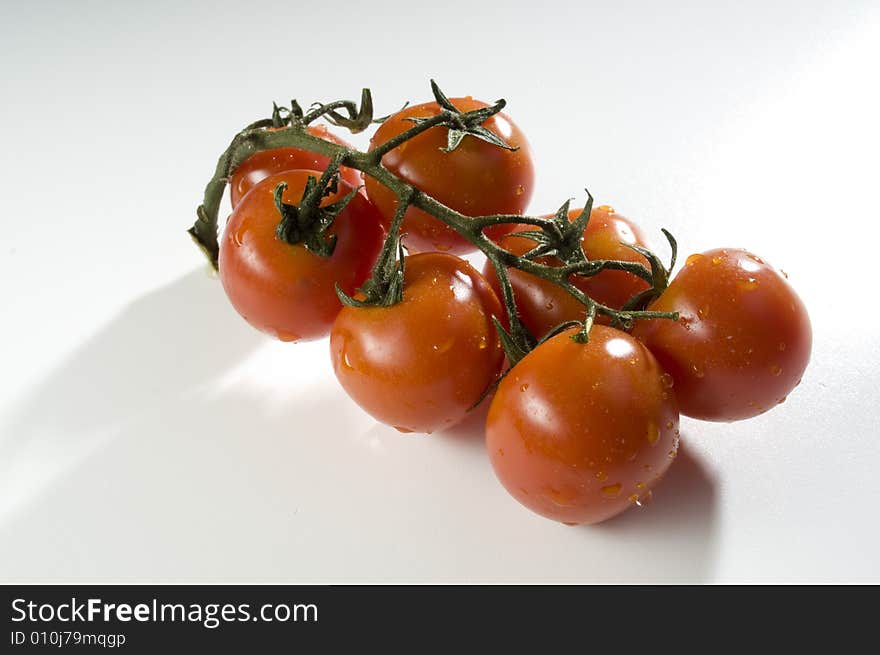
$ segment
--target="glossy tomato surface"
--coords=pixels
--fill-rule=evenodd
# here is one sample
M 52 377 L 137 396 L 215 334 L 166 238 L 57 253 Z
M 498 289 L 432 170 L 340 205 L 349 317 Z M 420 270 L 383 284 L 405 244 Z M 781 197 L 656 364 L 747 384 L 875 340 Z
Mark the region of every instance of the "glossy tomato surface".
M 301 244 L 290 244 L 277 238 L 275 232 L 281 217 L 274 203 L 274 188 L 282 182 L 288 185 L 282 197 L 285 203 L 294 204 L 299 202 L 309 176 L 319 177 L 321 172 L 296 170 L 277 174 L 263 180 L 242 199 L 228 220 L 220 245 L 219 270 L 224 289 L 236 310 L 255 327 L 284 341 L 310 340 L 326 335 L 341 307 L 335 289 L 335 283 L 351 295 L 369 275 L 382 244 L 384 233 L 377 209 L 361 194 L 356 194 L 347 206 L 336 218 L 328 233 L 338 236 L 332 256 L 323 257 L 313 253 Z M 330 204 L 343 198 L 353 187 L 341 180 L 337 191 L 324 199 L 321 204 Z
M 788 393 L 799 383 L 809 361 L 812 341 L 811 325 L 805 306 L 783 275 L 759 257 L 740 249 L 718 249 L 691 255 L 665 291 L 649 308 L 653 310 L 680 312 L 680 321 L 662 320 L 638 321 L 632 333 L 644 342 L 674 379 L 682 414 L 705 420 L 732 421 L 756 416 L 784 401 Z
M 234 209 L 243 196 L 252 188 L 261 181 L 272 175 L 286 171 L 299 169 L 323 171 L 329 163 L 329 158 L 319 154 L 296 148 L 279 148 L 256 152 L 237 166 L 230 178 L 230 198 Z M 351 147 L 348 143 L 331 132 L 323 125 L 308 126 L 307 131 L 314 136 L 336 144 Z M 352 186 L 356 188 L 362 184 L 360 171 L 346 167 L 339 167 L 340 177 Z
M 508 269 L 521 321 L 538 340 L 560 323 L 573 320 L 583 320 L 585 313 L 583 305 L 556 284 L 517 269 Z M 605 205 L 593 209 L 582 239 L 582 246 L 587 257 L 592 260 L 611 259 L 642 263 L 648 266 L 648 260 L 622 243 L 649 247 L 642 231 L 635 222 L 615 212 L 612 207 Z M 624 271 L 606 270 L 590 278 L 572 277 L 575 285 L 598 302 L 617 309 L 633 296 L 649 286 L 645 280 Z M 501 240 L 501 245 L 514 254 L 523 255 L 537 245 L 534 240 L 515 236 L 517 231 L 534 230 L 534 226 L 518 225 L 515 231 Z M 484 275 L 500 298 L 501 292 L 494 266 L 487 260 L 483 268 Z M 540 258 L 541 262 L 549 265 L 560 263 L 552 258 Z M 581 210 L 572 210 L 568 217 L 573 222 L 580 214 Z M 599 315 L 596 322 L 607 324 L 611 321 L 607 316 Z
M 443 203 L 467 216 L 502 214 L 521 214 L 527 207 L 533 191 L 534 170 L 530 148 L 524 134 L 503 112 L 486 119 L 483 125 L 499 136 L 517 151 L 507 150 L 467 135 L 456 149 L 448 153 L 441 150 L 447 146 L 448 128 L 435 127 L 406 142 L 382 157 L 383 165 L 399 177 Z M 421 210 L 409 207 L 403 222 L 404 242 L 412 251 L 447 251 L 460 254 L 475 251 L 474 247 L 449 227 Z M 436 101 L 406 108 L 386 120 L 375 133 L 370 143 L 371 150 L 413 126 L 409 118 L 424 118 L 438 114 L 441 110 Z M 397 205 L 396 196 L 373 178 L 366 176 L 366 192 L 389 222 L 393 216 Z M 488 106 L 483 102 L 468 97 L 450 99 L 454 106 L 464 112 Z M 506 225 L 487 229 L 486 234 L 494 239 L 512 229 Z
M 491 403 L 486 426 L 486 443 L 492 466 L 503 485 L 519 502 L 544 517 L 570 524 L 596 523 L 617 515 L 643 499 L 671 464 L 677 452 L 679 417 L 671 381 L 645 346 L 624 332 L 598 325 L 593 327 L 588 344 L 579 344 L 570 338 L 576 329 L 567 330 L 541 344 L 518 363 L 501 382 Z
M 403 301 L 390 307 L 344 308 L 333 326 L 330 341 L 331 357 L 335 373 L 348 395 L 377 420 L 405 432 L 431 432 L 453 425 L 462 419 L 498 375 L 503 359 L 503 353 L 491 317 L 500 315 L 501 305 L 482 275 L 461 258 L 441 253 L 424 253 L 406 257 Z

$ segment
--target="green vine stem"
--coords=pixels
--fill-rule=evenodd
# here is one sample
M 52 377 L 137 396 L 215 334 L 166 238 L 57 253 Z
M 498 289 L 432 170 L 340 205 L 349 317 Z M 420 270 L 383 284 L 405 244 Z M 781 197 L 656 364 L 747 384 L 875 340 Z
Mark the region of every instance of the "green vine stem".
M 615 260 L 588 260 L 579 242 L 589 218 L 592 201 L 590 193 L 584 210 L 575 221 L 568 221 L 568 201 L 553 218 L 523 215 L 466 216 L 405 182 L 381 165 L 383 155 L 429 129 L 446 126 L 450 133 L 446 151 L 453 150 L 468 136 L 509 147 L 481 124 L 507 105 L 503 99 L 490 106 L 468 112 L 458 112 L 432 80 L 432 89 L 442 111 L 431 117 L 414 121 L 413 126 L 374 150 L 364 152 L 315 137 L 306 130 L 309 123 L 321 117 L 357 133 L 374 122 L 371 93 L 364 89 L 360 105 L 347 100 L 315 105 L 305 114 L 294 99 L 290 109 L 275 107 L 272 118 L 256 121 L 237 134 L 219 159 L 215 172 L 205 189 L 203 202 L 197 209 L 197 221 L 188 231 L 216 269 L 219 251 L 217 230 L 221 199 L 229 177 L 239 164 L 258 151 L 286 147 L 298 148 L 331 158 L 334 167 L 344 166 L 362 171 L 392 191 L 398 199 L 398 208 L 372 276 L 361 288 L 362 300 L 339 294 L 344 303 L 357 305 L 392 304 L 401 298 L 403 254 L 400 244 L 399 228 L 407 207 L 414 206 L 446 224 L 484 253 L 496 271 L 509 320 L 509 334 L 499 325 L 512 364 L 535 346 L 536 341 L 519 319 L 507 268 L 515 268 L 558 285 L 585 306 L 585 318 L 575 338 L 584 342 L 597 315 L 609 316 L 616 325 L 628 330 L 635 320 L 652 318 L 677 319 L 678 314 L 644 310 L 645 306 L 665 289 L 675 259 L 676 241 L 663 229 L 673 251 L 672 262 L 668 270 L 654 253 L 639 247 L 633 247 L 649 261 L 650 269 L 641 263 Z M 593 276 L 604 270 L 622 270 L 644 279 L 652 286 L 617 309 L 599 303 L 575 285 L 572 278 Z M 536 248 L 524 256 L 516 256 L 484 235 L 485 227 L 506 224 L 525 224 L 537 228 L 532 232 L 517 234 L 536 240 Z M 303 200 L 304 204 L 320 202 L 320 193 Z M 559 263 L 543 263 L 538 257 L 555 258 Z M 301 205 L 300 211 L 311 211 Z

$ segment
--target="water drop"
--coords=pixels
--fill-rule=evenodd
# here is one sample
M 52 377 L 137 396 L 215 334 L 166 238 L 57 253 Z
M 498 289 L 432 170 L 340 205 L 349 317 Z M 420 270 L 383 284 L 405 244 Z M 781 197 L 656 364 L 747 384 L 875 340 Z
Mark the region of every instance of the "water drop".
M 622 485 L 619 483 L 615 483 L 615 484 L 604 486 L 601 489 L 602 494 L 607 497 L 611 498 L 615 497 L 619 495 L 622 489 Z
M 674 385 L 674 380 L 670 374 L 666 373 L 662 373 L 660 377 L 660 381 L 665 388 L 672 388 Z
M 485 336 L 481 336 L 478 343 L 478 349 L 482 350 L 487 348 L 488 346 L 487 340 Z
M 598 480 L 603 481 L 607 479 L 607 474 L 603 471 L 598 471 L 595 475 L 595 476 Z
M 759 281 L 752 277 L 750 277 L 745 280 L 740 280 L 736 283 L 740 289 L 744 291 L 750 291 L 756 289 L 759 285 Z
M 781 374 L 782 370 L 780 366 L 775 364 L 771 366 L 770 370 L 771 374 L 775 376 L 779 376 Z
M 694 375 L 698 378 L 703 378 L 705 374 L 704 370 L 699 366 L 696 364 L 692 364 L 691 368 Z
M 525 191 L 523 185 L 517 185 L 515 192 L 516 196 L 522 196 Z
M 504 456 L 504 452 L 502 448 L 499 448 L 498 451 L 499 456 L 503 457 Z
M 649 490 L 642 494 L 636 504 L 640 507 L 643 507 L 651 503 L 653 499 L 653 494 L 651 490 Z
M 638 481 L 636 484 L 636 488 L 640 490 L 644 489 L 646 488 L 646 484 L 644 482 Z
M 698 316 L 701 320 L 705 320 L 709 314 L 709 305 L 705 305 L 700 307 L 697 312 Z
M 639 498 L 638 494 L 632 494 L 628 497 L 628 501 L 632 504 L 634 504 L 638 503 L 639 499 Z
M 398 431 L 402 433 L 412 433 L 415 431 L 413 430 L 405 427 L 399 426 L 394 426 L 394 428 Z
M 278 339 L 284 342 L 294 342 L 300 340 L 301 336 L 293 332 L 281 331 L 277 331 L 276 335 Z
M 668 421 L 666 424 L 666 428 L 669 429 L 673 429 L 674 425 L 673 421 Z
M 649 443 L 653 445 L 657 442 L 660 436 L 659 430 L 656 424 L 650 421 L 647 426 L 646 438 Z
M 700 254 L 693 254 L 688 256 L 686 260 L 686 266 L 692 266 L 696 264 L 702 260 L 704 256 Z
M 722 257 L 715 255 L 717 256 L 713 256 L 711 260 L 712 264 L 717 266 L 717 265 L 721 264 L 722 260 Z
M 653 466 L 650 464 L 645 464 L 641 467 L 647 472 L 649 472 L 653 470 Z
M 781 351 L 785 351 L 787 346 L 785 342 L 780 342 L 778 345 L 778 349 Z
M 523 392 L 525 392 L 529 387 L 529 383 L 523 383 L 520 387 L 520 391 Z

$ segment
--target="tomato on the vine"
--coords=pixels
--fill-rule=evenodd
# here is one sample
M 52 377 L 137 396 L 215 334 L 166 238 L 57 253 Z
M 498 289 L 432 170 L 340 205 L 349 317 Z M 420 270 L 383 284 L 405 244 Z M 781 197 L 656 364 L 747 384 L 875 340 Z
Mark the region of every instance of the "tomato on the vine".
M 219 271 L 223 287 L 236 310 L 255 327 L 285 341 L 308 340 L 326 335 L 342 306 L 334 289 L 337 283 L 347 293 L 352 294 L 369 275 L 383 243 L 384 232 L 378 212 L 365 196 L 357 192 L 335 220 L 327 234 L 336 236 L 335 248 L 330 256 L 324 257 L 310 251 L 301 243 L 291 244 L 276 237 L 276 228 L 282 218 L 274 202 L 275 187 L 282 182 L 288 185 L 281 198 L 287 204 L 298 204 L 309 177 L 320 178 L 321 172 L 294 170 L 273 175 L 261 181 L 243 197 L 229 218 L 220 244 Z M 340 179 L 335 192 L 322 199 L 322 206 L 341 200 L 353 189 L 346 181 Z
M 245 194 L 259 182 L 272 175 L 291 170 L 312 170 L 323 171 L 329 163 L 329 158 L 320 154 L 297 148 L 287 147 L 259 151 L 250 156 L 237 166 L 230 177 L 230 198 L 234 209 Z M 306 128 L 309 134 L 335 144 L 351 148 L 351 145 L 331 132 L 325 125 L 313 125 Z M 359 171 L 343 166 L 338 169 L 341 178 L 356 188 L 363 183 Z
M 567 321 L 585 319 L 585 306 L 555 283 L 514 268 L 508 268 L 508 274 L 515 296 L 520 319 L 535 337 L 540 339 L 556 326 Z M 648 247 L 646 238 L 637 224 L 630 219 L 615 212 L 612 207 L 605 205 L 593 209 L 582 239 L 582 247 L 589 260 L 610 259 L 649 264 L 644 257 L 624 244 Z M 589 278 L 575 276 L 571 278 L 575 285 L 599 303 L 618 309 L 633 296 L 649 287 L 646 281 L 630 273 L 616 270 L 605 270 Z M 529 225 L 517 225 L 514 232 L 502 239 L 501 246 L 520 257 L 536 246 L 536 241 L 523 237 L 517 237 L 516 232 L 537 229 Z M 484 275 L 500 298 L 502 293 L 494 267 L 488 259 L 483 268 Z M 571 210 L 568 217 L 572 222 L 580 215 L 581 210 Z M 610 318 L 600 314 L 596 319 L 598 323 L 609 324 Z M 560 262 L 546 257 L 536 260 L 549 265 Z
M 446 152 L 448 128 L 434 127 L 404 143 L 383 156 L 382 164 L 398 177 L 451 208 L 467 216 L 502 214 L 521 214 L 526 208 L 533 192 L 534 170 L 530 149 L 524 134 L 505 114 L 499 113 L 487 119 L 483 125 L 518 150 L 510 151 L 468 134 L 452 152 Z M 404 243 L 413 251 L 447 251 L 460 254 L 475 251 L 474 246 L 441 221 L 414 207 L 408 207 L 403 223 Z M 384 121 L 370 141 L 370 150 L 375 148 L 414 126 L 411 118 L 426 118 L 438 114 L 442 110 L 436 101 L 405 108 Z M 367 194 L 389 222 L 395 213 L 397 198 L 391 191 L 369 176 L 365 180 Z M 462 112 L 488 107 L 486 103 L 467 97 L 450 99 L 453 105 Z M 493 239 L 510 231 L 511 225 L 489 227 L 485 233 Z
M 588 524 L 605 520 L 646 499 L 652 487 L 668 468 L 677 452 L 679 416 L 670 380 L 646 346 L 622 331 L 599 325 L 592 327 L 588 344 L 578 343 L 571 338 L 577 328 L 568 329 L 541 344 L 521 360 L 500 383 L 488 413 L 485 439 L 492 466 L 503 485 L 519 502 L 544 517 L 570 524 Z
M 717 249 L 691 256 L 660 297 L 649 306 L 650 310 L 680 312 L 679 322 L 657 319 L 637 322 L 632 333 L 643 341 L 673 378 L 682 414 L 704 420 L 731 421 L 757 416 L 784 401 L 788 393 L 799 383 L 810 357 L 813 332 L 805 306 L 782 274 L 758 257 L 742 249 Z
M 503 360 L 503 352 L 491 317 L 501 315 L 501 306 L 485 279 L 467 262 L 455 256 L 442 253 L 423 253 L 405 258 L 403 301 L 387 307 L 345 307 L 334 322 L 330 338 L 331 358 L 336 375 L 348 395 L 377 420 L 405 432 L 432 432 L 459 422 L 498 376 Z

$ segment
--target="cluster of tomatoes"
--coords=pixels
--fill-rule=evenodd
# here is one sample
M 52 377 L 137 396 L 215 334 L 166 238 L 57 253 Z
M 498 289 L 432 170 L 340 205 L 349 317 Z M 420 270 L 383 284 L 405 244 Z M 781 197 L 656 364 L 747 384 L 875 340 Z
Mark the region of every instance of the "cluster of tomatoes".
M 461 421 L 496 383 L 486 422 L 487 451 L 498 478 L 516 499 L 539 514 L 569 524 L 599 522 L 643 502 L 675 458 L 679 435 L 679 414 L 717 422 L 752 418 L 782 402 L 799 381 L 811 354 L 811 330 L 807 312 L 783 274 L 747 251 L 724 248 L 690 256 L 680 271 L 646 309 L 678 313 L 678 320 L 659 318 L 640 320 L 627 332 L 600 313 L 586 343 L 575 339 L 577 327 L 552 333 L 563 322 L 585 319 L 585 306 L 557 284 L 512 267 L 507 271 L 520 321 L 538 341 L 535 348 L 506 371 L 504 350 L 493 317 L 509 326 L 495 269 L 489 262 L 481 273 L 459 256 L 475 248 L 450 226 L 412 205 L 405 211 L 401 233 L 409 253 L 403 262 L 403 300 L 386 306 L 342 306 L 336 288 L 354 298 L 371 274 L 397 206 L 398 196 L 372 177 L 344 166 L 320 203 L 329 206 L 361 187 L 333 220 L 326 237 L 335 243 L 331 254 L 318 255 L 304 245 L 279 238 L 278 192 L 283 202 L 294 206 L 330 163 L 326 157 L 296 147 L 258 151 L 235 168 L 229 179 L 233 209 L 220 242 L 218 272 L 235 309 L 254 326 L 286 342 L 330 336 L 331 363 L 343 388 L 368 414 L 403 432 L 431 433 Z M 449 150 L 447 126 L 432 127 L 383 155 L 381 165 L 401 180 L 466 216 L 522 215 L 532 195 L 534 172 L 528 144 L 520 129 L 502 112 L 482 124 L 511 147 L 505 148 L 469 135 Z M 606 206 L 593 209 L 580 243 L 588 259 L 648 263 L 635 246 L 646 246 L 644 235 L 635 223 Z M 650 286 L 644 279 L 623 270 L 604 270 L 592 277 L 571 277 L 578 288 L 600 304 L 617 309 Z M 405 108 L 384 121 L 369 142 L 372 150 L 443 109 L 436 101 Z M 516 234 L 536 227 L 509 223 L 486 229 L 487 236 L 519 257 L 535 247 L 535 240 Z M 462 112 L 488 106 L 469 97 L 450 101 Z M 346 145 L 324 127 L 308 127 L 311 136 Z M 554 266 L 553 256 L 540 261 Z

